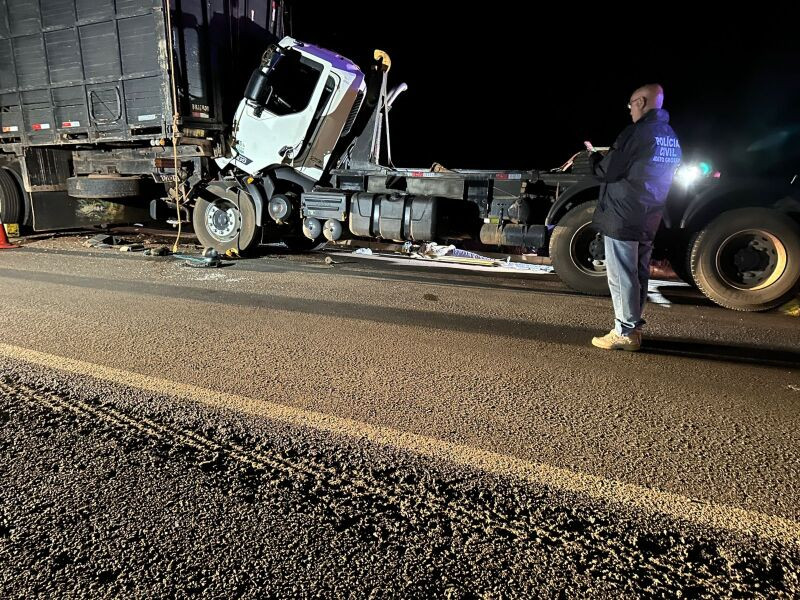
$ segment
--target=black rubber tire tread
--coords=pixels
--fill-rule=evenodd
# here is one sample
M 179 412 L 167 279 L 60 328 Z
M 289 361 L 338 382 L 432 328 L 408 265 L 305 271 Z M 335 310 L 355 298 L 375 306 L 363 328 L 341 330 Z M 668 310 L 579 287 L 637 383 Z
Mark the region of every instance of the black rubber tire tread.
M 256 248 L 261 242 L 261 228 L 256 223 L 255 205 L 247 194 L 241 193 L 239 197 L 239 209 L 241 216 L 241 227 L 236 237 L 230 241 L 222 242 L 216 239 L 207 229 L 205 223 L 205 213 L 211 202 L 203 198 L 198 198 L 195 203 L 192 219 L 194 231 L 202 245 L 206 248 L 213 248 L 223 254 L 230 249 L 236 250 L 239 254 L 244 255 Z
M 610 295 L 606 274 L 589 275 L 577 266 L 570 255 L 571 240 L 573 235 L 579 228 L 592 220 L 596 202 L 592 201 L 571 208 L 557 223 L 551 235 L 549 249 L 551 263 L 560 279 L 568 286 L 574 290 L 588 295 L 603 296 Z
M 689 238 L 688 243 L 682 243 L 673 248 L 667 249 L 667 257 L 673 270 L 680 279 L 692 287 L 697 288 L 697 285 L 691 273 L 691 254 L 693 245 L 700 232 L 695 232 Z
M 752 312 L 768 310 L 777 307 L 794 297 L 800 285 L 800 226 L 788 215 L 775 210 L 763 208 L 742 208 L 723 213 L 706 226 L 699 234 L 692 245 L 690 262 L 692 275 L 700 291 L 718 305 L 734 310 Z M 716 266 L 716 250 L 720 243 L 736 232 L 750 229 L 760 229 L 769 232 L 780 240 L 786 249 L 787 257 L 786 269 L 780 279 L 765 289 L 754 291 L 739 290 L 729 285 L 720 275 Z
M 119 198 L 135 197 L 141 195 L 142 178 L 138 177 L 108 176 L 92 177 L 80 176 L 67 178 L 68 196 L 88 199 Z
M 7 170 L 0 168 L 0 218 L 4 224 L 22 224 L 20 219 L 24 218 L 24 212 L 23 197 L 15 179 Z

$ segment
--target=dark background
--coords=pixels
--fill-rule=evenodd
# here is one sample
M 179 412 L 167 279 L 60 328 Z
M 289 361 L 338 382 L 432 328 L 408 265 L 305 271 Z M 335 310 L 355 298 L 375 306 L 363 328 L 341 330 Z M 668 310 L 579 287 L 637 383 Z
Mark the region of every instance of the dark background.
M 665 87 L 667 108 L 687 159 L 708 159 L 721 168 L 749 155 L 743 150 L 755 139 L 795 124 L 800 100 L 800 26 L 792 11 L 767 2 L 735 10 L 732 3 L 720 6 L 664 5 L 657 11 L 643 11 L 632 3 L 628 12 L 608 12 L 568 3 L 534 4 L 503 2 L 468 4 L 464 2 L 319 2 L 302 0 L 294 4 L 292 31 L 295 38 L 340 52 L 366 68 L 373 48 L 385 49 L 392 59 L 390 86 L 405 81 L 410 88 L 395 104 L 391 114 L 393 158 L 398 166 L 429 166 L 434 160 L 455 168 L 551 168 L 559 165 L 590 139 L 596 146 L 609 146 L 622 128 L 630 122 L 626 105 L 632 91 L 643 83 L 658 82 Z

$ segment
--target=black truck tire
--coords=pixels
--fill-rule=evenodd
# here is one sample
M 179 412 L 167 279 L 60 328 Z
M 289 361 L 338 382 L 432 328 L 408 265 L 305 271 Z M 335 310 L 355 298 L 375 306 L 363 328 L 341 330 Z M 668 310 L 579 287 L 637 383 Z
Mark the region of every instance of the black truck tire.
M 223 254 L 231 248 L 241 254 L 245 254 L 255 248 L 261 241 L 261 227 L 257 226 L 255 207 L 249 196 L 243 192 L 239 192 L 237 203 L 225 198 L 213 200 L 198 198 L 195 203 L 192 217 L 194 230 L 201 244 L 207 248 L 213 248 Z
M 697 287 L 691 272 L 691 254 L 693 245 L 697 235 L 691 236 L 688 242 L 676 240 L 667 250 L 667 257 L 674 272 L 681 280 L 693 287 Z
M 605 266 L 601 259 L 604 255 L 602 247 L 602 238 L 597 239 L 598 230 L 591 224 L 596 204 L 595 201 L 581 204 L 571 209 L 558 221 L 551 235 L 549 249 L 551 263 L 560 279 L 569 287 L 584 294 L 601 296 L 610 294 L 607 281 Z
M 86 199 L 109 199 L 130 198 L 140 196 L 143 181 L 141 177 L 109 175 L 107 176 L 79 176 L 67 178 L 67 190 L 68 196 Z
M 765 311 L 782 304 L 796 295 L 800 281 L 800 226 L 788 215 L 775 210 L 763 208 L 742 208 L 723 213 L 706 226 L 696 238 L 691 250 L 691 272 L 701 292 L 720 306 L 739 311 Z
M 7 170 L 0 168 L 0 220 L 6 224 L 21 224 L 24 217 L 24 207 L 22 194 L 13 176 Z

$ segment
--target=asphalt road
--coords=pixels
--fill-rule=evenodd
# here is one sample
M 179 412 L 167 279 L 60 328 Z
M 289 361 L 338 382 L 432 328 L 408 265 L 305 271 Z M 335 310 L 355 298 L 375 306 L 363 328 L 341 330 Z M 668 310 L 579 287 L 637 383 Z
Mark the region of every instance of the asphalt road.
M 606 353 L 590 346 L 589 339 L 611 328 L 610 300 L 575 295 L 549 274 L 518 274 L 337 254 L 328 265 L 324 254 L 288 255 L 276 250 L 217 269 L 192 269 L 174 260 L 83 248 L 80 237 L 38 241 L 0 255 L 0 579 L 4 597 L 193 595 L 202 592 L 211 596 L 470 597 L 793 596 L 800 594 L 800 476 L 800 330 L 797 319 L 775 313 L 745 314 L 717 308 L 677 283 L 653 283 L 643 352 Z

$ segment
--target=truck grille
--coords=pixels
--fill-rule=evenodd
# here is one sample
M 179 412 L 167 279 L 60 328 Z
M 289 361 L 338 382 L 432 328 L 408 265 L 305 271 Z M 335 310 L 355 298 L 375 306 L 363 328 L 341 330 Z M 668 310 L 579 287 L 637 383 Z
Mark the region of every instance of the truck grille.
M 359 91 L 344 127 L 342 134 L 344 136 L 350 133 L 350 132 L 359 112 L 362 103 L 364 98 L 364 91 Z

